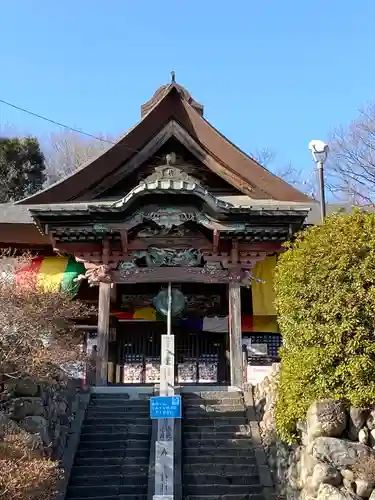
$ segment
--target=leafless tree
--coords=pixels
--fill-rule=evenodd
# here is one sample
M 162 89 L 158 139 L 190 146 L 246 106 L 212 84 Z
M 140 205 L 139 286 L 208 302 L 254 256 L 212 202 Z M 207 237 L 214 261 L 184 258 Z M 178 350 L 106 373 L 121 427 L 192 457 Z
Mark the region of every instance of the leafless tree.
M 272 165 L 276 157 L 276 155 L 275 151 L 269 148 L 262 148 L 260 149 L 256 149 L 251 155 L 254 159 L 264 167 L 267 168 Z
M 375 104 L 372 104 L 361 110 L 358 118 L 347 125 L 336 129 L 332 135 L 330 143 L 330 152 L 327 159 L 326 168 L 329 179 L 328 183 L 331 190 L 336 196 L 344 200 L 353 204 L 374 204 L 375 198 Z
M 315 199 L 317 196 L 317 188 L 316 177 L 313 172 L 312 175 L 306 175 L 306 173 L 293 167 L 291 162 L 285 165 L 280 166 L 276 166 L 277 153 L 273 150 L 268 148 L 264 148 L 257 150 L 251 155 L 256 161 L 276 175 L 303 192 Z
M 88 313 L 86 306 L 65 294 L 47 289 L 43 289 L 37 286 L 34 273 L 29 271 L 30 257 L 26 255 L 17 258 L 4 253 L 0 257 L 0 376 L 3 380 L 9 378 L 17 378 L 27 374 L 39 380 L 48 379 L 56 374 L 63 375 L 64 369 L 73 363 L 77 370 L 83 371 L 86 357 L 82 344 L 82 339 L 73 327 L 71 319 Z
M 76 170 L 83 167 L 86 164 L 95 159 L 108 150 L 117 139 L 101 134 L 97 135 L 98 139 L 67 130 L 56 133 L 52 133 L 47 139 L 42 141 L 44 154 L 45 154 L 47 171 L 47 184 L 51 184 L 71 174 Z
M 36 285 L 35 274 L 30 270 L 30 255 L 15 256 L 13 252 L 2 252 L 0 256 L 0 382 L 9 382 L 27 375 L 33 377 L 36 381 L 51 384 L 58 383 L 66 379 L 66 367 L 82 371 L 86 362 L 86 355 L 82 347 L 82 338 L 73 327 L 71 319 L 89 313 L 85 305 L 67 295 Z M 0 500 L 48 500 L 55 498 L 57 482 L 60 476 L 60 470 L 57 463 L 46 458 L 35 437 L 6 417 L 0 424 Z M 8 400 L 0 393 L 0 404 Z

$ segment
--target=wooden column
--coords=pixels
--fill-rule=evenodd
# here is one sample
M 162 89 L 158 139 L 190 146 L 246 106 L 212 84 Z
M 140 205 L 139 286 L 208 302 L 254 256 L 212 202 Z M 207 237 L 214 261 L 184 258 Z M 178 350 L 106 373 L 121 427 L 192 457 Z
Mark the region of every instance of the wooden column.
M 117 288 L 116 283 L 113 283 L 109 286 L 111 286 L 110 296 L 111 300 L 112 303 L 116 303 L 117 299 Z
M 110 307 L 111 285 L 112 284 L 100 282 L 99 287 L 98 321 L 97 337 L 98 341 L 97 346 L 96 379 L 96 386 L 102 386 L 107 385 L 108 350 L 109 333 Z
M 243 387 L 243 370 L 242 341 L 241 318 L 241 301 L 240 284 L 235 282 L 229 284 L 229 334 L 230 356 L 230 381 L 232 386 L 242 389 Z

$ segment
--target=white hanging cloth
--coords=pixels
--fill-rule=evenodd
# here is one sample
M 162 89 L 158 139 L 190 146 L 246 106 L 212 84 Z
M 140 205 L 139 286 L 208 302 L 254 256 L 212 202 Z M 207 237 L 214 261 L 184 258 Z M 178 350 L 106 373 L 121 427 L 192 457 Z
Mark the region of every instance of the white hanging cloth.
M 224 317 L 204 317 L 203 322 L 203 331 L 212 332 L 223 333 L 228 332 L 229 328 L 229 321 L 228 316 Z

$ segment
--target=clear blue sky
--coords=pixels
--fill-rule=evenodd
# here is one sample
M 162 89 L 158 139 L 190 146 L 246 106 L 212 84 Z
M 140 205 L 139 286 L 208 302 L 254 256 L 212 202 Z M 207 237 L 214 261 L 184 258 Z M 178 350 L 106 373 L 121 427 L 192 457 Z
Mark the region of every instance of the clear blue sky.
M 311 138 L 326 139 L 334 126 L 346 123 L 357 116 L 358 108 L 375 97 L 375 71 L 374 58 L 375 36 L 375 0 L 318 0 L 311 2 L 292 0 L 251 1 L 247 0 L 120 0 L 8 1 L 2 0 L 0 23 L 0 98 L 92 133 L 118 134 L 125 131 L 139 119 L 141 106 L 160 85 L 170 81 L 170 70 L 175 70 L 177 81 L 186 87 L 205 108 L 205 117 L 247 153 L 266 146 L 276 151 L 280 165 L 290 159 L 296 168 L 311 169 L 312 163 L 306 146 Z M 18 130 L 40 135 L 56 130 L 53 126 L 0 104 L 0 125 L 12 125 Z

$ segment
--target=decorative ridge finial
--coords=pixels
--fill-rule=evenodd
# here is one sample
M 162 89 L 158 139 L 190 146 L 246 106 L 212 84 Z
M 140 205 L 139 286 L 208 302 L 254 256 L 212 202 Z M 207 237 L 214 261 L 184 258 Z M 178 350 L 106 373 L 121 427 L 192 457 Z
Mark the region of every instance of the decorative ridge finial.
M 175 165 L 176 163 L 176 154 L 173 152 L 172 152 L 166 155 L 166 161 L 167 165 Z
M 175 77 L 175 71 L 171 71 L 171 83 L 175 83 L 176 82 Z

